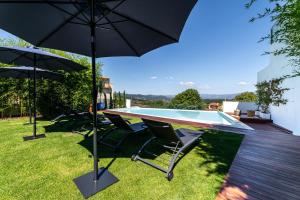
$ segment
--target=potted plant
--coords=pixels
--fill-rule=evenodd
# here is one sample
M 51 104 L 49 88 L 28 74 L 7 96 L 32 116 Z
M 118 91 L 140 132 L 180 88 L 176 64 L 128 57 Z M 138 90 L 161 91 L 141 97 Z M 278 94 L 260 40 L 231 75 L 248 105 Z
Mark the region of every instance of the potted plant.
M 251 117 L 250 118 L 255 116 L 255 111 L 253 110 L 247 110 L 247 117 Z
M 271 114 L 269 109 L 271 105 L 278 106 L 282 104 L 284 104 L 283 105 L 287 103 L 287 99 L 282 98 L 285 91 L 289 90 L 288 88 L 284 88 L 280 87 L 280 85 L 284 79 L 285 78 L 276 78 L 278 79 L 273 79 L 270 81 L 263 81 L 259 83 L 256 85 L 257 91 L 257 100 L 261 110 L 260 111 L 259 116 L 264 119 L 271 119 Z

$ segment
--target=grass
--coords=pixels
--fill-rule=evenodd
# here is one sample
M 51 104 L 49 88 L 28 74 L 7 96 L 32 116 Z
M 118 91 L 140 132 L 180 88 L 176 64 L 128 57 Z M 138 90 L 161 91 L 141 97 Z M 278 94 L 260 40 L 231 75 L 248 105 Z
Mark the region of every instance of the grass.
M 92 159 L 91 155 L 92 141 L 91 137 L 84 139 L 81 135 L 70 133 L 75 124 L 65 122 L 54 125 L 47 121 L 38 121 L 38 133 L 47 132 L 47 138 L 23 143 L 22 137 L 31 134 L 32 126 L 23 124 L 27 121 L 26 117 L 21 119 L 0 120 L 0 200 L 14 199 L 84 199 L 72 181 L 72 180 L 92 169 Z M 99 149 L 100 158 L 100 167 L 109 165 L 109 170 L 121 180 L 116 184 L 90 198 L 95 199 L 150 200 L 162 199 L 166 200 L 197 199 L 210 200 L 214 199 L 219 189 L 242 140 L 243 136 L 229 133 L 206 131 L 202 139 L 178 164 L 174 170 L 174 179 L 169 183 L 163 173 L 139 162 L 131 162 L 130 157 L 149 136 L 145 133 L 133 138 L 129 138 L 123 146 L 120 153 L 114 157 L 110 149 L 103 148 Z M 166 157 L 163 153 L 159 158 Z M 138 120 L 133 118 L 133 122 Z

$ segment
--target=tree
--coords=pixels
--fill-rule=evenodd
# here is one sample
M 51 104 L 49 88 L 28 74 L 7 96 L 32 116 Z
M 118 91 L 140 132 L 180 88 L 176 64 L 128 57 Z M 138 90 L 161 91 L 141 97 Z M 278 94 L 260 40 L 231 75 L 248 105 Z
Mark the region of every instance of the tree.
M 169 108 L 177 109 L 181 109 L 198 110 L 203 109 L 205 108 L 205 104 L 199 94 L 197 90 L 193 89 L 187 89 L 187 90 L 183 92 L 178 94 L 172 99 L 170 103 Z
M 118 95 L 118 107 L 121 108 L 122 108 L 122 100 L 121 93 L 119 90 Z
M 268 40 L 272 42 L 284 44 L 281 48 L 276 50 L 273 52 L 266 52 L 269 53 L 273 53 L 276 55 L 285 55 L 291 58 L 294 64 L 299 67 L 300 63 L 300 4 L 300 0 L 268 0 L 270 6 L 260 13 L 255 17 L 250 20 L 252 22 L 256 20 L 261 18 L 270 17 L 274 25 L 272 29 L 269 34 L 261 39 L 261 41 Z M 246 8 L 251 8 L 257 0 L 250 0 L 248 4 L 246 4 Z M 295 75 L 300 75 L 300 71 L 298 70 Z
M 126 107 L 126 93 L 124 89 L 123 94 L 123 107 Z
M 116 108 L 118 104 L 117 96 L 117 92 L 114 92 L 113 99 L 113 108 Z
M 110 96 L 109 105 L 109 109 L 113 109 L 114 107 L 113 103 L 114 105 L 113 101 L 112 92 L 110 92 Z
M 269 112 L 269 108 L 272 103 L 274 106 L 278 106 L 286 104 L 288 101 L 287 99 L 283 98 L 284 92 L 290 89 L 286 88 L 283 88 L 280 86 L 284 79 L 285 78 L 278 78 L 268 81 L 263 81 L 257 84 L 256 83 L 257 93 L 257 101 L 262 110 L 262 112 L 267 113 Z
M 107 109 L 108 107 L 107 96 L 105 92 L 104 94 L 104 109 Z
M 238 95 L 234 98 L 235 101 L 244 102 L 256 102 L 257 98 L 255 93 L 253 92 L 244 92 Z
M 79 72 L 67 72 L 62 70 L 58 71 L 64 75 L 63 83 L 50 80 L 37 80 L 37 111 L 44 116 L 50 118 L 61 113 L 64 108 L 68 107 L 79 110 L 87 110 L 92 100 L 91 92 L 92 90 L 92 75 L 90 59 L 88 57 L 72 54 L 62 51 L 56 50 L 42 49 L 69 59 L 86 67 L 86 69 Z M 12 105 L 12 101 L 19 98 L 18 105 L 23 105 L 19 102 L 27 102 L 28 96 L 28 80 L 16 79 L 0 79 L 0 89 L 1 91 L 0 101 L 4 101 L 0 105 Z M 1 45 L 15 46 L 19 46 L 23 47 L 31 45 L 22 40 L 10 39 L 2 39 L 0 42 Z M 97 62 L 97 77 L 100 77 L 101 71 L 101 64 Z M 3 95 L 6 98 L 1 98 Z

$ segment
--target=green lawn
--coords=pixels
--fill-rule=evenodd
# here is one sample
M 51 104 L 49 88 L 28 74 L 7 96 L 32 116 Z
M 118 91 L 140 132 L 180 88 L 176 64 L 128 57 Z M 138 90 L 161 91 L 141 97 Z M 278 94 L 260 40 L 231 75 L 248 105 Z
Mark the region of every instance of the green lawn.
M 23 143 L 22 137 L 31 134 L 32 126 L 23 124 L 28 120 L 25 118 L 21 119 L 0 120 L 0 200 L 13 199 L 84 199 L 73 182 L 73 179 L 87 172 L 92 169 L 91 144 L 91 137 L 87 139 L 80 135 L 71 133 L 74 124 L 65 122 L 53 125 L 48 121 L 38 121 L 38 129 L 40 133 L 47 132 L 47 138 Z M 89 199 L 93 199 L 148 200 L 162 199 L 166 200 L 187 199 L 205 199 L 213 200 L 220 187 L 234 157 L 242 140 L 243 136 L 229 133 L 206 131 L 201 142 L 196 145 L 178 164 L 174 170 L 174 179 L 169 183 L 163 173 L 140 162 L 131 162 L 130 157 L 147 138 L 149 134 L 141 134 L 137 137 L 128 139 L 122 147 L 121 152 L 114 157 L 110 149 L 104 148 L 99 149 L 100 158 L 100 166 L 106 166 L 110 164 L 109 170 L 121 180 L 116 184 Z M 160 158 L 167 157 L 163 153 Z

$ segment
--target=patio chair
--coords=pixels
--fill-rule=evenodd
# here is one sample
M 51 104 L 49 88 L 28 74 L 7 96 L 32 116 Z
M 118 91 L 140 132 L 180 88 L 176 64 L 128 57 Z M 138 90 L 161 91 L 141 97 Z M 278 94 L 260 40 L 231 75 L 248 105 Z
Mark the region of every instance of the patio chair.
M 83 122 L 82 126 L 76 129 L 73 129 L 72 132 L 75 133 L 83 135 L 86 139 L 93 130 L 93 117 L 92 113 L 88 112 L 86 113 L 81 114 L 79 113 L 74 113 L 75 117 L 76 115 L 77 120 L 79 120 L 83 121 Z M 97 127 L 100 128 L 105 128 L 112 125 L 112 122 L 105 117 L 105 116 L 101 114 L 97 114 Z M 81 134 L 84 132 L 86 132 L 85 134 Z
M 98 142 L 108 147 L 112 148 L 116 151 L 118 150 L 122 143 L 126 140 L 128 136 L 137 134 L 144 131 L 147 128 L 143 122 L 132 124 L 127 120 L 116 114 L 106 113 L 104 111 L 104 116 L 110 120 L 113 124 L 115 127 L 100 136 Z M 123 136 L 119 139 L 117 140 L 107 137 L 114 131 L 118 129 L 123 130 Z M 106 141 L 109 139 L 111 141 Z
M 170 182 L 173 177 L 173 170 L 177 162 L 185 155 L 184 152 L 186 150 L 194 144 L 199 140 L 203 133 L 202 131 L 196 131 L 182 128 L 174 130 L 171 124 L 166 123 L 157 121 L 142 119 L 154 136 L 148 140 L 142 145 L 137 154 L 132 156 L 132 161 L 136 161 L 138 160 L 165 173 L 166 173 L 166 177 Z M 145 153 L 152 156 L 158 156 L 145 148 L 154 142 L 165 149 L 170 151 L 172 154 L 171 158 L 168 164 L 168 169 L 163 168 L 163 167 L 153 163 L 141 157 L 141 154 Z

